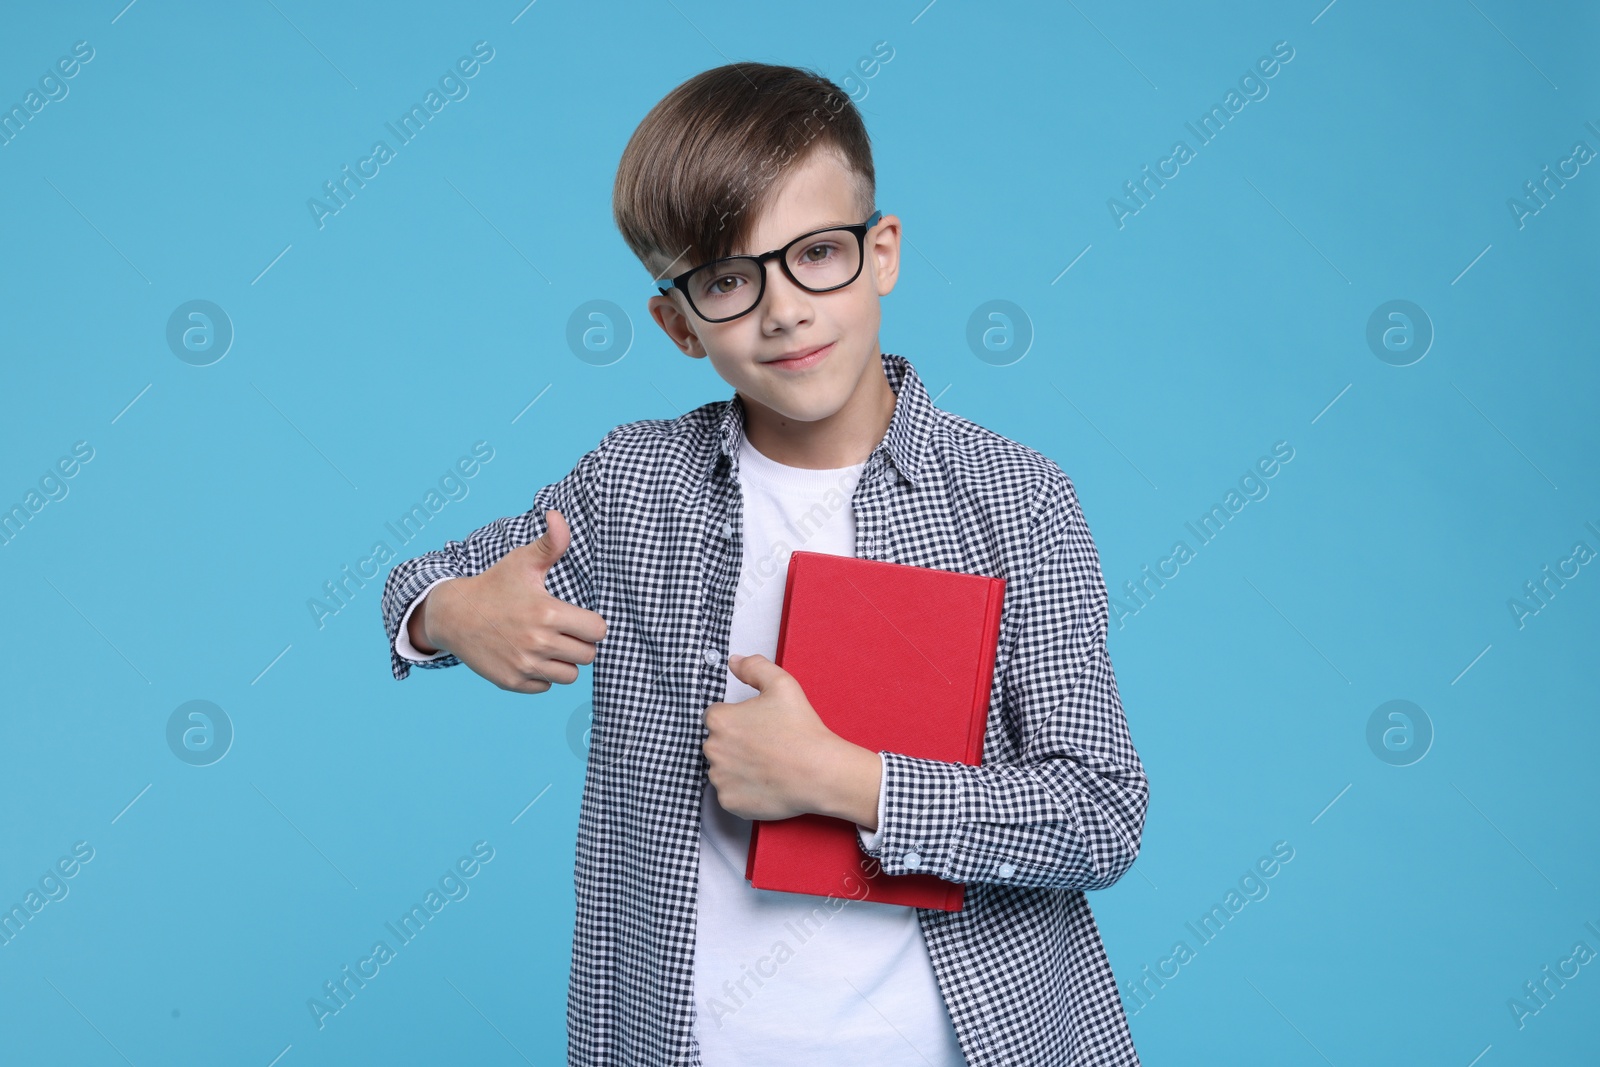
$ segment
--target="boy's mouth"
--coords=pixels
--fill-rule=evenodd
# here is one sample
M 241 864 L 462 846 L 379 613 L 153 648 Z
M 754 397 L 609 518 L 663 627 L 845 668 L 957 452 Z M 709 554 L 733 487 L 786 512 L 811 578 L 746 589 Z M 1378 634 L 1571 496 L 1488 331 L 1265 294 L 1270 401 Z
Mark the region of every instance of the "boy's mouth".
M 784 370 L 798 370 L 813 366 L 820 362 L 830 353 L 833 346 L 833 342 L 812 349 L 805 350 L 795 356 L 767 361 L 765 365 Z

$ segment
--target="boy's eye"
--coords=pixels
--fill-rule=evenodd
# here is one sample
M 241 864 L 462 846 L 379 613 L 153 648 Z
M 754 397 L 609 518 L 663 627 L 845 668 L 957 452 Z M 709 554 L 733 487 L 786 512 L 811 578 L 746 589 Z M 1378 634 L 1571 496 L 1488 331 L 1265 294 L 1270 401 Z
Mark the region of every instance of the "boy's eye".
M 712 279 L 708 282 L 705 288 L 707 295 L 718 296 L 727 295 L 736 289 L 738 285 L 743 283 L 743 279 L 736 275 L 729 274 Z
M 801 255 L 801 263 L 818 263 L 825 262 L 830 255 L 838 251 L 838 247 L 830 242 L 822 242 L 808 247 Z

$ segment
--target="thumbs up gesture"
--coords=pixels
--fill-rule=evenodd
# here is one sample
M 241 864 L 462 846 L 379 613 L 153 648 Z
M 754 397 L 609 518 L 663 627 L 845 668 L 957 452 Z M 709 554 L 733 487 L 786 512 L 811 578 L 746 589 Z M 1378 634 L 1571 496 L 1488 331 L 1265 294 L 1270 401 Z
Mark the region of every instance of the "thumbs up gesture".
M 570 530 L 559 510 L 549 509 L 545 533 L 531 543 L 514 548 L 479 575 L 453 579 L 435 586 L 412 615 L 410 635 L 419 652 L 439 649 L 452 653 L 472 670 L 505 690 L 526 693 L 545 692 L 555 683 L 570 684 L 578 679 L 578 665 L 592 663 L 606 631 L 606 621 L 597 613 L 555 598 L 545 588 L 546 576 L 570 546 Z

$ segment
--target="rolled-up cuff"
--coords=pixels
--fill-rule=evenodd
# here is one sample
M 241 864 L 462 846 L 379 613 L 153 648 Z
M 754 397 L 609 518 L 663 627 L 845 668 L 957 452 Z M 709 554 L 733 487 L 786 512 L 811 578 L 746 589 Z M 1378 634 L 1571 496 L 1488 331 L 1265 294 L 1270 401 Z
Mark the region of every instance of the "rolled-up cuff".
M 884 765 L 881 815 L 874 844 L 862 846 L 879 861 L 883 874 L 927 873 L 956 882 L 966 879 L 950 877 L 958 853 L 966 775 L 977 769 L 960 764 L 917 758 L 896 752 L 880 752 Z

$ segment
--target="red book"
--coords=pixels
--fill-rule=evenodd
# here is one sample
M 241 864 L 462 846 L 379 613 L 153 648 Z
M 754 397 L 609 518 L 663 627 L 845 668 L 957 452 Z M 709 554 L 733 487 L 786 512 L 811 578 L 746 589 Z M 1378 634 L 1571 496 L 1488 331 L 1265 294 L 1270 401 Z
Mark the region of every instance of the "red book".
M 824 724 L 843 738 L 871 750 L 974 765 L 980 764 L 999 634 L 1005 579 L 808 551 L 790 554 L 775 662 L 795 677 Z M 925 873 L 888 876 L 860 846 L 856 822 L 809 812 L 785 820 L 753 821 L 745 878 L 757 888 L 959 911 L 966 886 Z

